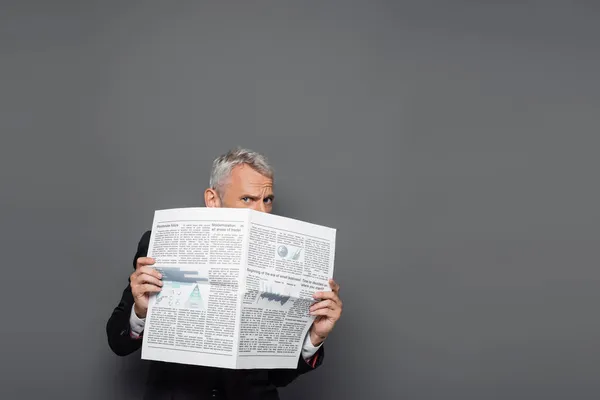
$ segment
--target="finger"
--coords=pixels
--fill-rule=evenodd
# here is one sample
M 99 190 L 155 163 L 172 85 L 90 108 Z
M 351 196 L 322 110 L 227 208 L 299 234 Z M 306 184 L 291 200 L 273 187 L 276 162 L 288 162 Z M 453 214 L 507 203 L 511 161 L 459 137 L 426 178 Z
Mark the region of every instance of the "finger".
M 334 292 L 339 293 L 340 288 L 339 284 L 338 284 L 332 279 L 330 279 L 329 282 L 329 284 L 331 288 Z
M 336 302 L 339 302 L 340 300 L 338 296 L 335 292 L 329 291 L 324 291 L 320 292 L 316 292 L 313 296 L 314 299 L 323 300 L 328 300 L 328 299 L 332 300 Z
M 327 308 L 317 310 L 313 311 L 310 312 L 310 315 L 315 316 L 323 316 L 329 318 L 335 319 L 339 318 L 340 313 L 334 310 Z
M 148 265 L 152 265 L 155 263 L 155 259 L 150 257 L 141 257 L 137 259 L 136 264 L 136 268 L 138 268 L 141 266 Z
M 319 301 L 316 304 L 325 300 L 329 300 L 335 303 L 339 308 L 343 308 L 343 304 L 339 296 L 333 292 L 318 292 L 313 295 L 313 297 Z
M 163 282 L 159 279 L 154 276 L 147 274 L 143 273 L 136 277 L 134 284 L 140 285 L 143 284 L 152 284 L 156 286 L 162 287 L 163 286 Z
M 139 276 L 140 275 L 145 274 L 150 275 L 158 279 L 162 279 L 162 274 L 152 267 L 144 266 L 140 266 L 137 271 Z
M 309 310 L 313 311 L 324 308 L 335 309 L 340 307 L 334 301 L 330 300 L 326 300 L 315 303 L 311 306 Z
M 142 294 L 151 293 L 157 293 L 161 291 L 162 289 L 159 287 L 155 285 L 149 284 L 141 284 L 143 285 L 139 285 L 139 289 L 141 289 Z

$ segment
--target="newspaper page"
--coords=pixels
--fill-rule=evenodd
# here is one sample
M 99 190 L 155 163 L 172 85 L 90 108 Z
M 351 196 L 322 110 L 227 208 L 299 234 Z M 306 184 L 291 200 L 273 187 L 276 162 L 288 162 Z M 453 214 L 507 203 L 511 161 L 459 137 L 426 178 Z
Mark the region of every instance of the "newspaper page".
M 142 359 L 236 369 L 269 368 L 296 368 L 304 339 L 314 318 L 309 315 L 308 309 L 313 302 L 312 295 L 317 290 L 330 290 L 327 281 L 332 277 L 335 247 L 335 229 L 246 209 L 214 208 L 201 207 L 155 211 L 148 256 L 157 259 L 154 267 L 163 274 L 163 287 L 160 293 L 150 297 L 142 348 Z
M 231 210 L 219 208 L 186 208 L 182 209 L 160 210 L 155 212 L 148 253 L 156 262 L 154 266 L 163 276 L 163 286 L 161 292 L 150 297 L 142 346 L 142 359 L 228 368 L 236 368 L 238 342 L 240 290 L 242 286 L 247 244 L 247 230 L 249 214 L 241 210 Z
M 333 272 L 336 230 L 329 228 L 265 213 L 253 212 L 250 216 L 249 232 L 248 236 L 249 242 L 244 294 L 241 311 L 242 328 L 240 332 L 237 368 L 297 368 L 298 362 L 305 337 L 314 319 L 309 313 L 309 308 L 315 301 L 312 296 L 317 291 L 330 290 L 328 280 L 333 277 Z

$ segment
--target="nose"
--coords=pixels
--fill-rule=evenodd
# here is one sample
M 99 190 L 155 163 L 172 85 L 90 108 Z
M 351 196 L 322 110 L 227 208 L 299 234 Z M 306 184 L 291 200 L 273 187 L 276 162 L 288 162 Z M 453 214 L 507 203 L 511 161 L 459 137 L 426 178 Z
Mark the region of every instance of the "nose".
M 254 207 L 251 207 L 255 210 L 261 212 L 266 212 L 266 209 L 265 202 L 261 199 L 255 203 Z

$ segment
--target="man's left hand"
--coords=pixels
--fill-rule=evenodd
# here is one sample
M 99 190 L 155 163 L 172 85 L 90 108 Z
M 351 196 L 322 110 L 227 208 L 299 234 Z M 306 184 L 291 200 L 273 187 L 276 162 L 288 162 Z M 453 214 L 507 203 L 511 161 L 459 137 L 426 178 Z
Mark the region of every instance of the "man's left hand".
M 333 329 L 336 323 L 342 315 L 342 302 L 339 296 L 339 291 L 340 287 L 333 279 L 329 279 L 329 284 L 332 290 L 331 292 L 327 291 L 314 293 L 313 297 L 320 300 L 311 306 L 309 310 L 311 315 L 317 316 L 316 317 L 310 329 L 310 336 L 312 344 L 316 346 L 322 343 Z

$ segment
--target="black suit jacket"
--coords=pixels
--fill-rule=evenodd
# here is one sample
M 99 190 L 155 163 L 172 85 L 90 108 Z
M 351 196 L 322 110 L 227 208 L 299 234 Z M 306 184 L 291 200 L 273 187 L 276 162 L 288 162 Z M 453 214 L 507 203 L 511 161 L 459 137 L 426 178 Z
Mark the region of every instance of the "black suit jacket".
M 277 388 L 285 386 L 293 381 L 299 376 L 320 366 L 324 357 L 324 345 L 319 350 L 311 360 L 307 361 L 300 357 L 296 369 L 260 369 L 238 370 L 196 366 L 152 361 L 150 367 L 144 399 L 218 399 L 275 400 L 279 399 Z M 129 320 L 134 301 L 129 283 L 123 292 L 120 302 L 113 311 L 106 325 L 109 346 L 116 355 L 125 356 L 139 350 L 142 344 L 142 339 L 136 339 L 131 336 Z M 148 249 L 151 231 L 146 231 L 140 240 L 133 262 L 134 270 L 138 258 L 146 256 Z

